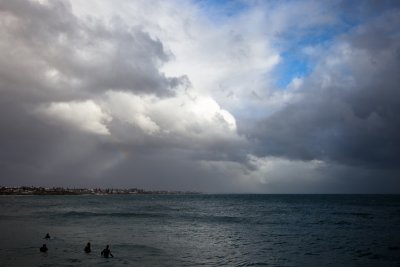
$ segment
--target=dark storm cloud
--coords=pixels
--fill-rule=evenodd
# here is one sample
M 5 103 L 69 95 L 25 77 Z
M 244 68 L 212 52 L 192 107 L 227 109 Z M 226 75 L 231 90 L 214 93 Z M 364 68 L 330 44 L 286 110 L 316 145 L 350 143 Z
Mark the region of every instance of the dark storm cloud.
M 305 80 L 302 90 L 301 100 L 295 102 L 263 121 L 257 129 L 255 135 L 258 139 L 258 154 L 286 157 L 290 159 L 310 160 L 315 159 L 335 162 L 347 165 L 359 165 L 367 167 L 392 168 L 398 168 L 400 161 L 400 120 L 398 115 L 400 111 L 400 74 L 400 42 L 399 33 L 400 13 L 398 9 L 386 12 L 369 23 L 356 28 L 336 42 L 336 55 L 323 54 L 328 58 L 317 65 L 315 73 Z M 340 60 L 340 66 L 332 67 L 328 60 Z M 329 76 L 329 83 L 324 86 L 324 79 Z
M 37 2 L 16 0 L 0 1 L 0 120 L 1 124 L 0 137 L 0 150 L 1 182 L 5 184 L 30 184 L 65 185 L 90 183 L 90 179 L 99 175 L 98 171 L 115 155 L 101 150 L 101 144 L 111 141 L 93 134 L 80 132 L 59 125 L 50 123 L 36 114 L 36 110 L 39 105 L 55 101 L 67 101 L 91 98 L 107 90 L 115 89 L 138 93 L 153 94 L 163 97 L 174 94 L 174 90 L 182 81 L 186 83 L 186 78 L 169 78 L 157 70 L 168 58 L 161 42 L 152 38 L 138 27 L 129 27 L 116 20 L 106 25 L 99 21 L 89 18 L 83 21 L 72 14 L 71 7 L 67 1 L 50 1 L 46 6 Z
M 328 51 L 320 52 L 320 58 L 340 58 L 341 67 L 333 67 L 323 60 L 297 93 L 300 99 L 265 119 L 251 132 L 236 133 L 236 125 L 253 124 L 254 117 L 245 122 L 236 120 L 214 99 L 205 94 L 209 88 L 199 88 L 190 92 L 190 80 L 185 77 L 168 77 L 159 69 L 172 58 L 163 42 L 145 31 L 141 19 L 131 24 L 117 17 L 109 20 L 75 15 L 69 1 L 48 1 L 47 5 L 31 1 L 2 0 L 0 7 L 0 184 L 14 185 L 142 187 L 150 189 L 193 190 L 216 192 L 323 192 L 342 191 L 348 185 L 354 188 L 361 183 L 358 178 L 363 179 L 368 188 L 375 183 L 372 176 L 381 174 L 395 177 L 400 145 L 398 140 L 399 132 L 399 57 L 398 11 L 384 9 L 386 14 L 366 25 L 358 27 L 336 41 Z M 335 177 L 349 174 L 357 178 L 348 183 Z M 313 159 L 320 159 L 328 163 L 322 167 L 314 167 Z M 377 168 L 372 174 L 363 166 L 389 167 L 383 171 Z M 219 50 L 212 45 L 204 50 L 217 54 Z M 299 170 L 306 174 L 300 179 L 295 179 Z M 203 27 L 204 34 L 218 34 Z M 353 52 L 343 57 L 342 48 Z M 324 175 L 312 173 L 316 169 L 325 171 Z M 385 188 L 397 183 L 390 179 Z M 317 178 L 322 176 L 327 178 L 316 183 Z M 331 82 L 324 86 L 326 75 Z
M 0 183 L 6 185 L 86 186 L 119 186 L 167 189 L 190 189 L 207 190 L 222 186 L 227 180 L 213 175 L 195 162 L 205 159 L 224 160 L 233 158 L 235 148 L 242 147 L 244 143 L 213 136 L 194 141 L 181 135 L 149 136 L 139 128 L 115 117 L 107 125 L 113 136 L 102 135 L 81 131 L 62 121 L 56 122 L 38 112 L 38 108 L 48 108 L 51 103 L 80 103 L 83 111 L 87 100 L 104 98 L 104 92 L 127 92 L 139 95 L 155 95 L 157 99 L 167 98 L 175 94 L 174 90 L 179 86 L 188 87 L 189 81 L 184 77 L 167 77 L 158 69 L 170 58 L 160 41 L 152 38 L 138 26 L 130 27 L 117 18 L 105 23 L 92 18 L 81 19 L 75 16 L 68 1 L 51 1 L 47 4 L 18 0 L 0 1 L 0 96 Z M 88 114 L 73 114 L 84 117 Z
M 17 0 L 15 1 L 1 1 L 0 6 L 0 11 L 2 15 L 1 33 L 2 37 L 1 45 L 2 51 L 0 75 L 3 81 L 11 80 L 11 84 L 6 84 L 8 90 L 23 89 L 28 86 L 32 88 L 40 87 L 40 93 L 45 94 L 50 90 L 58 89 L 65 92 L 56 92 L 66 97 L 73 98 L 72 93 L 84 95 L 114 89 L 143 93 L 152 93 L 162 96 L 173 94 L 174 87 L 180 84 L 180 78 L 168 78 L 157 70 L 168 58 L 161 42 L 153 39 L 138 27 L 130 27 L 116 19 L 105 25 L 91 18 L 79 19 L 72 14 L 70 4 L 64 1 L 50 1 L 49 6 L 29 1 Z M 59 80 L 55 85 L 50 83 L 51 78 Z

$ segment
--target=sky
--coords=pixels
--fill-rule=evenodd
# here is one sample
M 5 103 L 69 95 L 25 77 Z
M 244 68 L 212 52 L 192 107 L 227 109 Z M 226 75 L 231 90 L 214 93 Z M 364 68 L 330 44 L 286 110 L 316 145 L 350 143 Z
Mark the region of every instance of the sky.
M 151 190 L 187 190 L 211 193 L 400 193 L 400 9 L 400 3 L 396 1 L 329 1 L 307 0 L 258 1 L 176 0 L 167 1 L 127 0 L 0 0 L 0 184 L 6 186 L 30 185 L 37 186 L 140 188 Z

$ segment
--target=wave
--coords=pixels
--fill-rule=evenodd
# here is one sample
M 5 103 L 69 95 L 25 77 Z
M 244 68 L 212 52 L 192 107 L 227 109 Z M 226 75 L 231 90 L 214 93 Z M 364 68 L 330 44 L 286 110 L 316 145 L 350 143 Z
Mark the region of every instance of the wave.
M 56 216 L 67 217 L 81 218 L 94 217 L 115 217 L 130 218 L 128 217 L 145 218 L 153 217 L 157 218 L 164 217 L 168 216 L 166 214 L 156 213 L 150 213 L 130 212 L 114 212 L 110 213 L 102 212 L 91 212 L 73 211 L 69 211 L 71 212 L 67 212 L 59 214 Z
M 343 220 L 336 222 L 333 224 L 338 225 L 351 225 L 351 223 L 347 221 Z
M 369 213 L 357 212 L 333 212 L 330 214 L 335 215 L 341 215 L 352 216 L 366 218 L 373 218 L 373 215 Z
M 262 218 L 254 217 L 256 218 L 238 216 L 216 215 L 191 214 L 176 212 L 153 212 L 149 211 L 143 212 L 103 212 L 81 211 L 67 211 L 69 212 L 51 213 L 46 213 L 42 212 L 36 213 L 36 216 L 41 217 L 45 217 L 47 216 L 55 218 L 69 218 L 78 219 L 102 217 L 115 218 L 152 218 L 167 219 L 190 222 L 197 222 L 219 224 L 219 223 L 236 224 L 274 224 L 277 222 L 270 221 L 266 221 Z

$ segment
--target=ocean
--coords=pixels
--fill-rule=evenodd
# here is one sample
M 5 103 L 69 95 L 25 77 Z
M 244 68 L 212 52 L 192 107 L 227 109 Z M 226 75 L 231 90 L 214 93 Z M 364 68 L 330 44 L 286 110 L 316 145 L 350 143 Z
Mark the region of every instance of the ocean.
M 212 195 L 115 195 L 97 196 L 91 195 L 69 196 L 0 196 L 0 266 L 400 266 L 400 195 Z M 114 258 L 100 258 L 100 251 L 109 245 Z M 86 255 L 83 250 L 87 242 L 91 242 L 92 252 Z M 49 251 L 43 254 L 38 250 L 46 242 Z M 47 232 L 51 235 L 50 240 L 43 239 Z

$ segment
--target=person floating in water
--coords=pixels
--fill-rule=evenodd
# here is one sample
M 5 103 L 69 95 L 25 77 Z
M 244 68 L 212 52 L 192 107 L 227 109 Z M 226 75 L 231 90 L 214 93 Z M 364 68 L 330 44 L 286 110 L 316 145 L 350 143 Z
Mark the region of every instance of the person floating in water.
M 91 246 L 90 242 L 88 242 L 84 249 L 85 253 L 90 253 L 91 251 Z
M 48 232 L 44 238 L 45 239 L 50 239 L 50 236 Z
M 40 252 L 47 252 L 48 250 L 47 246 L 45 245 L 47 244 L 42 244 L 44 245 L 40 248 Z
M 103 258 L 108 258 L 109 256 L 113 257 L 113 256 L 109 248 L 109 245 L 107 245 L 105 249 L 101 252 L 101 256 L 105 257 Z

